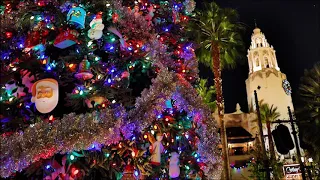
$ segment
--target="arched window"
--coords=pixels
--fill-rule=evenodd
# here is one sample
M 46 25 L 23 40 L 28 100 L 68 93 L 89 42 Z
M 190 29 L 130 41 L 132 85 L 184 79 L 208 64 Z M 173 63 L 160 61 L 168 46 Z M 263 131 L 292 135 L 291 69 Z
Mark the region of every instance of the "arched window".
M 265 62 L 264 63 L 266 68 L 269 68 L 269 62 L 267 57 L 266 56 L 264 60 Z
M 259 65 L 260 67 L 259 60 L 257 57 L 255 61 L 256 63 L 257 68 Z

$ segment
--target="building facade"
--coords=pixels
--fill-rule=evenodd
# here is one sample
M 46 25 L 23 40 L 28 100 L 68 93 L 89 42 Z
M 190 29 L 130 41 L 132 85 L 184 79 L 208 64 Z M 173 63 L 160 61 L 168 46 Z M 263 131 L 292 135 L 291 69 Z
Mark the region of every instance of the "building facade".
M 273 47 L 267 41 L 264 35 L 259 28 L 255 28 L 251 37 L 251 44 L 247 55 L 249 67 L 249 75 L 246 81 L 247 94 L 249 109 L 255 110 L 254 90 L 256 90 L 258 95 L 259 100 L 263 100 L 263 102 L 277 107 L 280 114 L 280 120 L 288 119 L 288 111 L 287 107 L 289 106 L 293 112 L 294 111 L 291 95 L 291 89 L 290 84 L 287 79 L 285 74 L 281 72 L 279 67 L 277 61 L 276 53 Z
M 232 168 L 231 172 L 232 176 L 241 179 L 241 177 L 248 177 L 250 173 L 245 169 L 239 170 L 239 166 L 243 166 L 244 162 L 247 162 L 254 158 L 250 153 L 250 149 L 255 147 L 259 133 L 255 103 L 254 91 L 256 90 L 259 101 L 262 101 L 277 108 L 280 115 L 279 120 L 289 120 L 288 109 L 288 105 L 293 113 L 294 109 L 291 96 L 291 88 L 289 83 L 285 74 L 280 71 L 280 67 L 278 65 L 275 49 L 269 44 L 265 36 L 259 28 L 255 28 L 251 37 L 251 44 L 248 50 L 247 59 L 248 57 L 249 72 L 248 79 L 244 82 L 246 83 L 247 97 L 249 109 L 249 113 L 242 112 L 239 103 L 236 107 L 235 112 L 231 113 L 225 114 L 224 119 L 227 134 L 230 165 Z M 286 164 L 293 163 L 294 159 L 293 157 L 297 158 L 295 148 L 291 150 L 288 154 L 284 155 L 278 154 L 275 147 L 277 159 Z M 269 145 L 267 137 L 267 130 L 265 124 L 263 124 L 263 132 L 265 140 L 265 146 L 267 151 L 269 151 Z M 288 128 L 290 132 L 293 132 L 289 123 L 284 123 Z M 278 125 L 276 124 L 271 124 L 271 131 Z M 214 115 L 217 120 L 218 117 L 217 112 Z M 303 153 L 302 148 L 301 151 Z

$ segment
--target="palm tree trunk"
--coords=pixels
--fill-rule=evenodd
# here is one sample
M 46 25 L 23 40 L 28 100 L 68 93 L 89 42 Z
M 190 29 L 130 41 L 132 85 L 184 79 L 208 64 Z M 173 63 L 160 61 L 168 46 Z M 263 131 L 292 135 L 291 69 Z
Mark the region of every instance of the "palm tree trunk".
M 218 45 L 217 45 L 213 42 L 212 41 L 211 48 L 212 58 L 214 78 L 214 81 L 216 89 L 216 95 L 218 111 L 218 119 L 220 126 L 221 141 L 222 147 L 223 158 L 224 176 L 224 180 L 229 180 L 230 178 L 229 163 L 229 159 L 227 145 L 227 141 L 225 124 L 223 119 L 224 113 L 223 97 L 222 90 L 221 68 L 220 65 L 220 51 Z
M 275 152 L 272 136 L 271 129 L 271 125 L 270 121 L 268 121 L 266 122 L 268 134 L 268 141 L 270 149 L 270 157 L 271 161 L 275 162 Z

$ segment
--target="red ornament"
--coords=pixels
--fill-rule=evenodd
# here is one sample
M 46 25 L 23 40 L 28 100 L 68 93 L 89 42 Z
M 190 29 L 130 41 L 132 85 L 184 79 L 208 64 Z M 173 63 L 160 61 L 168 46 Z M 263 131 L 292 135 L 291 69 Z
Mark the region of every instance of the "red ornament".
M 116 23 L 118 21 L 119 15 L 116 13 L 115 12 L 112 16 L 113 23 Z
M 35 2 L 37 3 L 36 4 L 41 7 L 45 6 L 45 1 L 44 0 L 40 0 Z
M 59 34 L 56 38 L 54 42 L 54 46 L 59 47 L 57 48 L 63 49 L 73 45 L 79 42 L 78 39 L 79 33 L 75 30 L 74 30 L 67 28 L 67 29 Z
M 7 39 L 11 39 L 13 34 L 11 33 L 13 32 L 9 32 L 9 31 L 5 33 Z
M 24 47 L 28 49 L 33 47 L 39 44 L 45 44 L 46 42 L 46 38 L 49 34 L 49 30 L 46 28 L 45 27 L 45 22 L 43 21 L 41 21 L 34 27 L 33 31 L 29 32 L 28 31 L 27 37 L 25 41 Z

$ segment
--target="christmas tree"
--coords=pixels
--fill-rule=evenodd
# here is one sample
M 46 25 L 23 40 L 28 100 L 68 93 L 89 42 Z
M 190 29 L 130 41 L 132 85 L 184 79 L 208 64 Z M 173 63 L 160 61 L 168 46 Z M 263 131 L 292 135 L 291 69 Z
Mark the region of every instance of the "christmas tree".
M 195 4 L 193 0 L 164 1 L 160 0 L 76 0 L 72 1 L 54 0 L 4 0 L 1 5 L 0 26 L 1 50 L 1 94 L 0 98 L 1 108 L 1 126 L 0 173 L 1 177 L 44 179 L 198 179 L 220 179 L 220 165 L 221 157 L 218 149 L 219 139 L 215 122 L 212 118 L 211 113 L 194 88 L 198 82 L 198 66 L 194 51 L 196 46 L 186 35 L 185 29 L 194 12 Z

